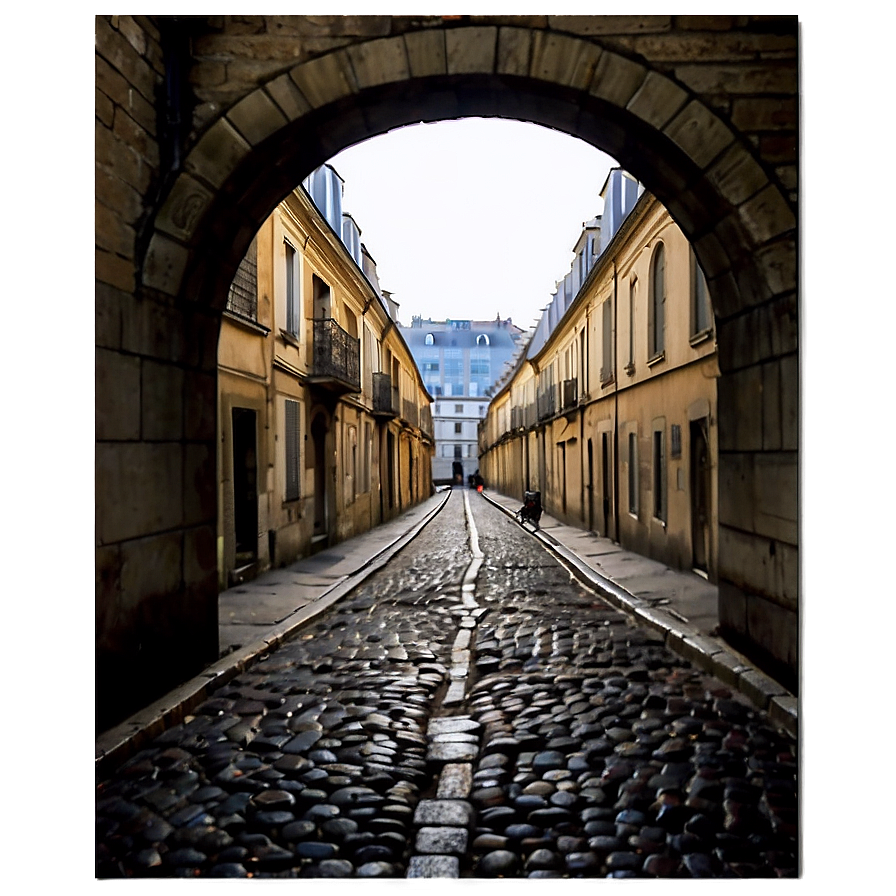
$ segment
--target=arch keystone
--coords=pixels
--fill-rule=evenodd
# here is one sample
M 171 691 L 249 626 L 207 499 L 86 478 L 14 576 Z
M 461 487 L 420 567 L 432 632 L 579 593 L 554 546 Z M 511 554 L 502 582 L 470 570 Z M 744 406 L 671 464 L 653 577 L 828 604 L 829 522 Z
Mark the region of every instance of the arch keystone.
M 582 90 L 586 90 L 592 82 L 602 52 L 601 48 L 569 36 L 540 30 L 533 35 L 532 47 L 531 75 L 536 78 L 549 81 Z
M 408 79 L 410 70 L 405 42 L 401 37 L 391 37 L 350 46 L 346 51 L 352 64 L 357 84 L 360 89 Z
M 349 58 L 344 51 L 338 51 L 320 57 L 298 66 L 289 74 L 312 108 L 318 108 L 340 99 L 357 93 L 358 89 Z
M 403 36 L 405 42 L 410 73 L 411 77 L 423 77 L 447 74 L 447 68 L 444 30 L 433 30 L 407 33 Z
M 493 26 L 474 26 L 446 30 L 445 35 L 447 68 L 448 74 L 494 73 L 495 61 L 497 41 L 497 28 Z
M 701 168 L 705 168 L 729 146 L 734 142 L 734 135 L 717 117 L 698 101 L 694 100 L 689 103 L 662 131 L 677 145 Z

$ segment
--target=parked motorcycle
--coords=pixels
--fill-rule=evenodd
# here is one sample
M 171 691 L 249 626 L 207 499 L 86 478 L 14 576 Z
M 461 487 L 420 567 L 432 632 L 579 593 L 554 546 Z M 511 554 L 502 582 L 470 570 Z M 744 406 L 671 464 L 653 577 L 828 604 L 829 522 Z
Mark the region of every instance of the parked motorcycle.
M 522 525 L 526 522 L 531 523 L 535 529 L 539 529 L 539 523 L 542 512 L 542 508 L 540 491 L 526 491 L 524 494 L 524 502 L 521 508 L 516 512 L 516 520 Z

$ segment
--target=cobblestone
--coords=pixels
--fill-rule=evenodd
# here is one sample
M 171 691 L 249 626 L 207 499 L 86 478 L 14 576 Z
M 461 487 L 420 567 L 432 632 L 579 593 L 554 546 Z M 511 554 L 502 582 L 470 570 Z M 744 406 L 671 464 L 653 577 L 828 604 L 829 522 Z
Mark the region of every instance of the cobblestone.
M 484 559 L 477 572 L 471 556 L 462 492 L 455 493 L 442 513 L 394 560 L 271 654 L 216 691 L 180 725 L 170 729 L 97 786 L 96 873 L 98 877 L 412 878 L 421 877 L 718 878 L 793 877 L 798 871 L 796 746 L 764 713 L 666 648 L 660 637 L 583 588 L 524 531 L 474 494 L 468 498 Z

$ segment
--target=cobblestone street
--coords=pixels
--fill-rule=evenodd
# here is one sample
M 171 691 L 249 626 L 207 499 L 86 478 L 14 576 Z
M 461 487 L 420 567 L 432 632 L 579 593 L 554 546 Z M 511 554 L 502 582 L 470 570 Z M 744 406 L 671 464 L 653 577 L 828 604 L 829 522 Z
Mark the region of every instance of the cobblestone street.
M 390 563 L 275 651 L 214 693 L 184 724 L 171 728 L 97 785 L 96 875 L 101 878 L 139 877 L 484 878 L 489 877 L 768 878 L 797 876 L 797 745 L 748 702 L 668 650 L 658 636 L 580 585 L 536 540 L 475 493 L 455 489 L 441 513 Z

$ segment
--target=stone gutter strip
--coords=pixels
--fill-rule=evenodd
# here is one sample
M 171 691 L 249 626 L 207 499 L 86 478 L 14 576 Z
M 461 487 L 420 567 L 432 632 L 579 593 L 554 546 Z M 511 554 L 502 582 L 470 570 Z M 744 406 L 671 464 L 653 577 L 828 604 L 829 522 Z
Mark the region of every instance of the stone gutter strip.
M 448 691 L 436 715 L 430 718 L 427 728 L 427 764 L 438 767 L 438 774 L 435 799 L 423 799 L 417 805 L 413 819 L 416 830 L 414 853 L 409 860 L 406 879 L 429 878 L 456 879 L 460 877 L 460 860 L 467 852 L 469 837 L 475 826 L 475 810 L 468 798 L 472 789 L 473 763 L 480 751 L 481 724 L 466 716 L 450 716 L 451 709 L 465 702 L 473 655 L 471 648 L 478 620 L 486 610 L 478 605 L 475 595 L 476 577 L 485 558 L 479 547 L 478 534 L 467 494 L 464 490 L 464 505 L 472 557 L 462 579 L 462 606 L 460 624 L 452 649 Z
M 767 712 L 771 721 L 795 738 L 798 734 L 798 699 L 777 682 L 757 669 L 746 659 L 723 642 L 700 633 L 665 609 L 654 607 L 597 571 L 584 560 L 550 534 L 540 530 L 526 529 L 549 550 L 560 558 L 575 576 L 600 593 L 612 604 L 663 635 L 665 645 L 704 671 L 712 675 L 747 698 L 759 709 Z M 515 518 L 515 512 L 483 490 L 482 497 L 511 518 Z
M 355 572 L 331 584 L 314 599 L 268 630 L 263 637 L 209 665 L 200 673 L 118 725 L 97 737 L 95 744 L 95 774 L 101 775 L 105 768 L 120 764 L 166 730 L 182 722 L 189 713 L 207 699 L 210 693 L 246 670 L 351 591 L 384 565 L 421 532 L 425 527 L 444 507 L 452 492 L 446 490 L 442 500 L 417 523 L 359 566 Z

